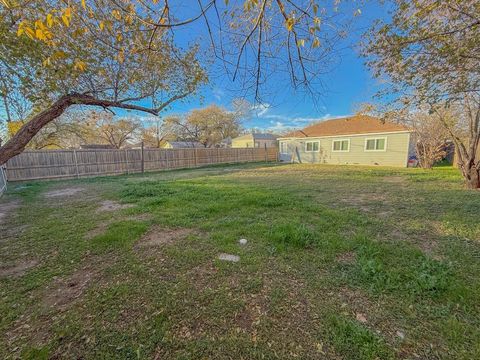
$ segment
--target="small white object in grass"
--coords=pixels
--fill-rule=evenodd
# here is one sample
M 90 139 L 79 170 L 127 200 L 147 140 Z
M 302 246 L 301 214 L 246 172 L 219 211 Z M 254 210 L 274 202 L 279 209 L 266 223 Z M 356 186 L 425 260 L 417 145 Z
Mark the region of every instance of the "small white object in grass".
M 365 315 L 361 313 L 357 313 L 356 316 L 357 321 L 358 321 L 362 323 L 367 323 L 367 319 Z
M 243 238 L 239 240 L 240 245 L 246 245 L 248 241 L 246 241 L 248 240 Z
M 233 262 L 238 262 L 240 259 L 240 257 L 236 255 L 229 254 L 223 253 L 221 253 L 218 257 L 219 260 L 221 260 Z
M 405 338 L 405 334 L 401 331 L 397 331 L 396 334 L 399 338 L 403 340 Z

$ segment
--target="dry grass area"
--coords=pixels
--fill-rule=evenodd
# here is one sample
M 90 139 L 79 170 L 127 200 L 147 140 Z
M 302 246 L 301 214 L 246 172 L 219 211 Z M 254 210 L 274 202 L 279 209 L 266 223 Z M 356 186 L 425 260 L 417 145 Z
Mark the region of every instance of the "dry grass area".
M 0 357 L 34 359 L 65 358 L 139 359 L 250 359 L 288 358 L 317 359 L 480 359 L 480 223 L 480 192 L 464 190 L 456 169 L 438 168 L 432 170 L 314 165 L 283 165 L 247 164 L 104 178 L 13 185 L 0 201 L 0 330 Z M 226 254 L 238 256 L 237 262 L 219 260 Z M 249 241 L 239 245 L 241 237 Z

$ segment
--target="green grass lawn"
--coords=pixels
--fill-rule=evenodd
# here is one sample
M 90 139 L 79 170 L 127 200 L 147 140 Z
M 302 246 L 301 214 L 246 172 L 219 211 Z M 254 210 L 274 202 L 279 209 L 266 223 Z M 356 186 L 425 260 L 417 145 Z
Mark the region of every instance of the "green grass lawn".
M 457 170 L 445 167 L 432 170 L 310 165 L 279 165 L 251 164 L 81 180 L 13 184 L 0 202 L 1 221 L 0 244 L 0 358 L 225 359 L 277 358 L 324 359 L 480 359 L 480 192 L 465 190 Z M 241 261 L 234 263 L 216 259 L 220 253 L 239 255 Z M 249 240 L 245 246 L 238 243 L 240 237 Z

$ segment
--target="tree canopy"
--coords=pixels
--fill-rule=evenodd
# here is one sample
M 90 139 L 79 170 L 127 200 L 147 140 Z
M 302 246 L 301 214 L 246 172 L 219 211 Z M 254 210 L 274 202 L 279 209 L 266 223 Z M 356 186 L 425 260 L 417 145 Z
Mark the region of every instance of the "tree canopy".
M 202 22 L 210 40 L 210 47 L 214 59 L 219 59 L 225 75 L 238 82 L 245 91 L 253 93 L 257 101 L 271 73 L 285 74 L 292 85 L 312 91 L 314 82 L 325 72 L 339 38 L 345 36 L 342 12 L 338 11 L 339 1 L 324 6 L 313 0 L 286 1 L 282 0 L 199 0 L 186 7 L 184 1 L 152 0 L 73 0 L 66 2 L 62 0 L 2 0 L 0 15 L 0 63 L 1 93 L 7 120 L 26 120 L 25 124 L 0 150 L 0 163 L 19 153 L 40 129 L 73 105 L 98 106 L 110 109 L 115 107 L 146 112 L 156 115 L 171 103 L 194 93 L 207 81 L 207 76 L 198 59 L 199 53 L 194 34 L 189 34 L 192 41 L 184 48 L 177 46 L 175 34 L 194 23 Z
M 476 0 L 395 0 L 392 18 L 387 21 L 378 21 L 366 35 L 366 41 L 363 48 L 368 60 L 367 64 L 372 68 L 376 77 L 384 78 L 386 86 L 383 92 L 393 98 L 403 107 L 428 105 L 433 113 L 439 111 L 439 105 L 446 107 L 452 106 L 462 107 L 462 116 L 453 128 L 440 113 L 438 118 L 449 133 L 456 146 L 460 166 L 468 187 L 480 188 L 480 160 L 478 156 L 478 150 L 480 138 L 480 43 L 480 3 Z
M 170 116 L 165 119 L 165 125 L 170 134 L 174 134 L 178 140 L 184 140 L 200 142 L 206 147 L 211 147 L 217 145 L 224 139 L 230 137 L 235 137 L 239 135 L 241 131 L 241 122 L 242 114 L 238 112 L 232 112 L 220 107 L 216 105 L 211 105 L 205 108 L 193 110 L 184 116 Z

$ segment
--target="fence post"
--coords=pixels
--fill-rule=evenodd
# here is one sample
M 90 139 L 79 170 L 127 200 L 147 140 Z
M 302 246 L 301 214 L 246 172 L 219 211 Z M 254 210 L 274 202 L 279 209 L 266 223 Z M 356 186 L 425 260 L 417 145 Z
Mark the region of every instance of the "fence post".
M 76 175 L 78 179 L 79 177 L 79 171 L 77 157 L 76 151 L 74 148 L 73 152 L 75 165 L 76 171 Z
M 169 151 L 167 150 L 165 150 L 166 166 L 167 170 L 169 167 Z
M 129 174 L 129 169 L 128 154 L 128 149 L 125 149 L 126 165 L 126 173 Z
M 198 149 L 194 148 L 194 166 L 197 167 L 197 150 Z
M 100 169 L 98 161 L 97 150 L 93 149 L 95 156 L 95 160 L 96 168 L 97 170 L 96 175 L 100 174 Z
M 268 155 L 267 146 L 265 142 L 264 146 L 265 152 L 265 162 L 268 162 Z
M 141 145 L 141 172 L 144 173 L 144 143 L 142 140 Z

